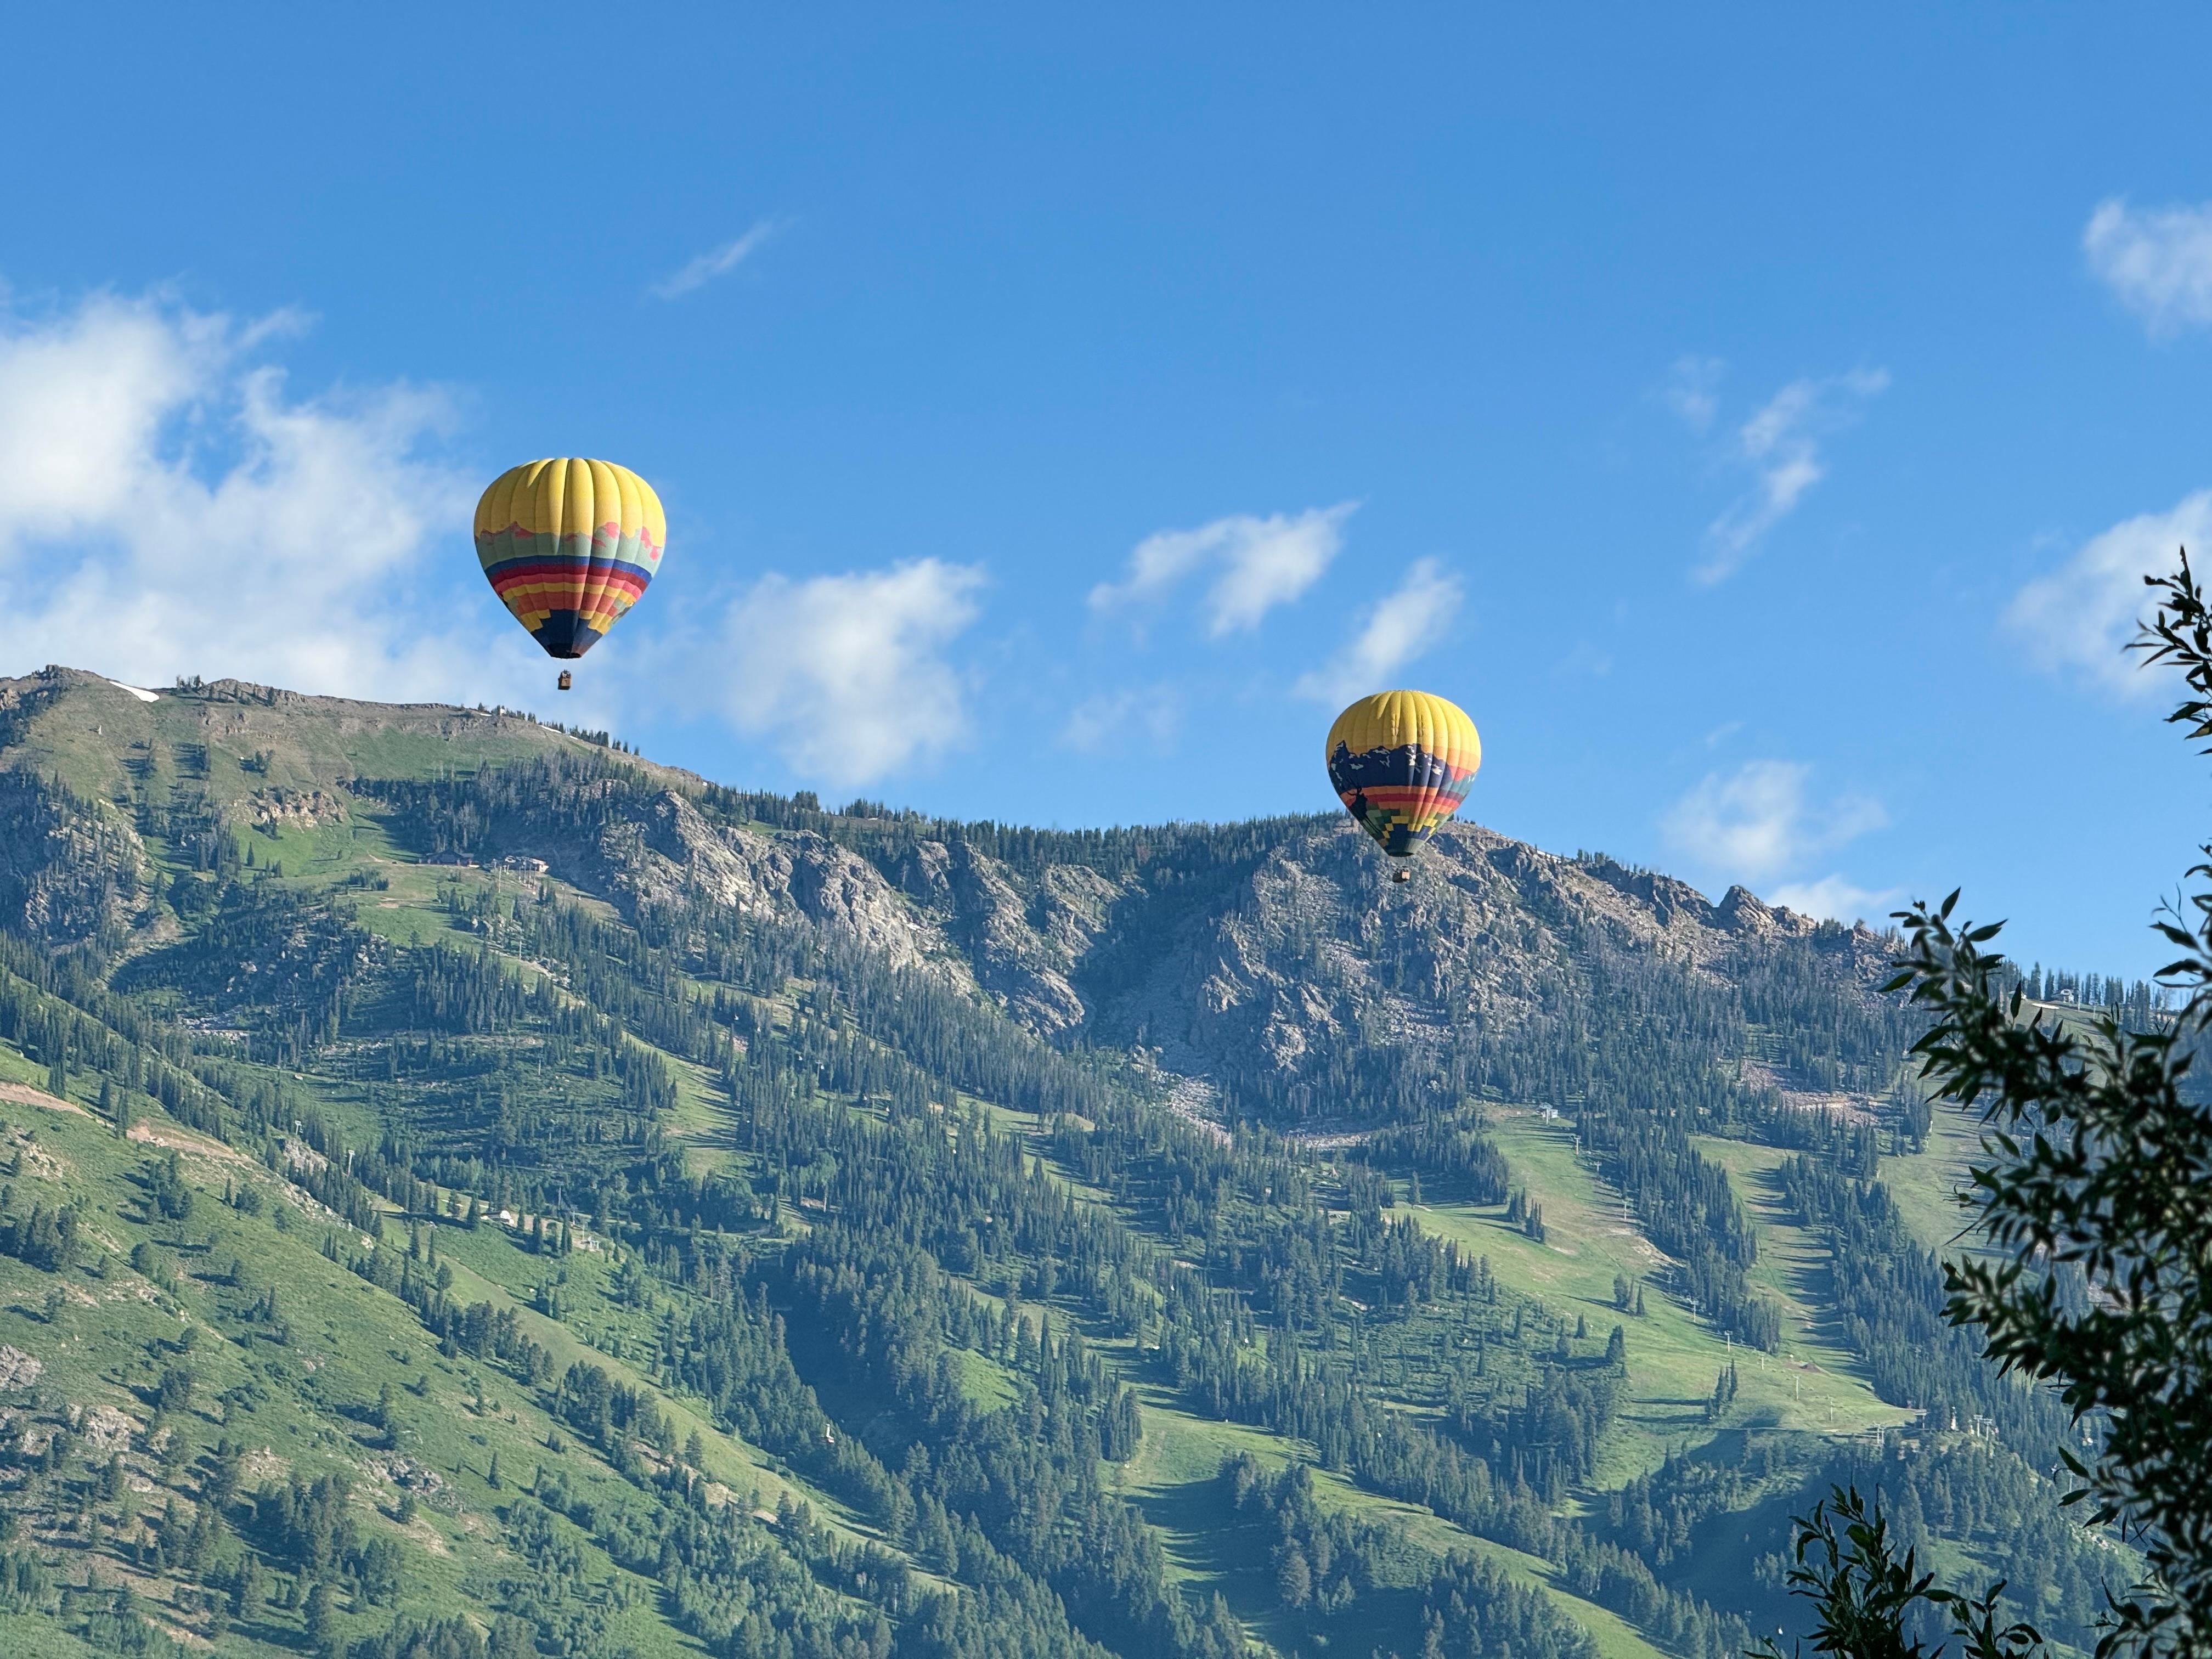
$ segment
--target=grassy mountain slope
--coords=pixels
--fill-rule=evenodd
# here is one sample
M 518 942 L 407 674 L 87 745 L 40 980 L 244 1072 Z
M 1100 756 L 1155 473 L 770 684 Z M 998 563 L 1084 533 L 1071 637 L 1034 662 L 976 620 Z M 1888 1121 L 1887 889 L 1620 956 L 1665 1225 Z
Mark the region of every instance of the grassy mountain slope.
M 468 1356 L 444 1356 L 412 1309 L 324 1255 L 326 1240 L 346 1255 L 365 1249 L 364 1238 L 292 1184 L 218 1142 L 164 1121 L 140 1123 L 123 1139 L 81 1106 L 19 1085 L 2 1107 L 15 1204 L 77 1205 L 90 1240 L 85 1272 L 57 1279 L 18 1260 L 0 1259 L 0 1341 L 15 1364 L 8 1435 L 21 1453 L 40 1452 L 56 1434 L 72 1449 L 121 1460 L 120 1492 L 103 1475 L 89 1507 L 68 1480 L 33 1478 L 13 1492 L 17 1540 L 95 1553 L 109 1585 L 130 1584 L 159 1622 L 179 1635 L 210 1631 L 209 1613 L 142 1559 L 166 1530 L 159 1519 L 173 1492 L 216 1465 L 223 1442 L 240 1447 L 245 1485 L 343 1474 L 353 1482 L 347 1505 L 362 1533 L 400 1545 L 403 1566 L 389 1595 L 360 1598 L 335 1624 L 345 1634 L 390 1621 L 384 1612 L 447 1610 L 518 1566 L 502 1510 L 550 1474 L 578 1492 L 619 1492 L 622 1479 L 546 1413 L 539 1395 Z M 547 1264 L 491 1225 L 439 1230 L 458 1297 L 516 1310 L 519 1324 L 562 1365 L 586 1358 L 654 1399 L 684 1437 L 701 1437 L 700 1473 L 743 1510 L 772 1510 L 786 1495 L 814 1504 L 834 1525 L 836 1508 L 672 1399 L 608 1352 L 649 1344 L 650 1325 L 608 1294 L 606 1262 L 594 1251 L 562 1259 L 563 1292 L 594 1345 L 529 1309 Z M 577 1534 L 575 1577 L 593 1588 L 611 1637 L 645 1654 L 696 1651 L 651 1612 L 654 1587 Z M 231 1646 L 287 1645 L 301 1631 L 300 1609 L 267 1603 L 223 1624 Z M 195 1198 L 183 1218 L 167 1218 L 149 1194 L 170 1151 Z M 283 1332 L 251 1310 L 270 1291 L 277 1294 Z M 190 1392 L 163 1389 L 164 1376 L 189 1371 Z M 8 1053 L 13 1073 L 34 1069 Z
M 1957 1126 L 1905 1156 L 1896 1082 L 1910 1021 L 1875 994 L 1885 942 L 1595 858 L 1557 859 L 1472 827 L 1444 836 L 1409 890 L 1388 890 L 1358 839 L 1329 818 L 1061 835 L 727 791 L 509 713 L 356 704 L 226 683 L 146 694 L 58 669 L 0 686 L 0 1060 L 15 1176 L 0 1209 L 0 1607 L 65 1644 L 217 1643 L 225 1652 L 823 1655 L 1478 1651 L 1708 1659 L 1786 1608 L 1774 1577 L 1791 1504 L 1869 1458 L 1951 1565 L 2030 1552 L 2071 1630 L 2099 1544 L 2070 1534 L 2012 1444 L 1915 1430 L 1914 1409 L 1996 1413 L 2032 1460 L 2052 1430 L 1954 1352 L 1888 1322 L 1927 1300 L 1900 1241 L 1845 1256 L 1829 1206 L 1878 1173 L 1923 1242 Z M 1838 1270 L 1863 1256 L 1906 1276 L 1886 1301 Z

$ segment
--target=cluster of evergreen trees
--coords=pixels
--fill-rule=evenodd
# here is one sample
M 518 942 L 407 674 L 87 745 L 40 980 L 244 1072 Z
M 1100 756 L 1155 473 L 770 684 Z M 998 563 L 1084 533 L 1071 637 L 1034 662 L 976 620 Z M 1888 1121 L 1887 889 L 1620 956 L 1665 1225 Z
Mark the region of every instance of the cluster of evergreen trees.
M 1417 1596 L 1424 1652 L 1459 1659 L 1506 1651 L 1534 1659 L 1595 1659 L 1596 1647 L 1581 1626 L 1562 1615 L 1542 1590 L 1513 1583 L 1494 1567 L 1463 1552 L 1438 1561 L 1411 1541 L 1398 1525 L 1353 1518 L 1316 1501 L 1310 1470 L 1295 1464 L 1270 1477 L 1248 1453 L 1225 1462 L 1220 1477 L 1231 1511 L 1264 1541 L 1278 1599 L 1307 1638 L 1357 1639 L 1364 1604 L 1397 1589 Z

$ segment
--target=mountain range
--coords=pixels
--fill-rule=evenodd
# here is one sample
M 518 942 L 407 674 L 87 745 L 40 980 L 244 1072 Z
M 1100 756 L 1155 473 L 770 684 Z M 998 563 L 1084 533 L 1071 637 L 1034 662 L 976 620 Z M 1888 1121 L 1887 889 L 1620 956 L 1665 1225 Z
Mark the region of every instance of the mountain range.
M 2074 1431 L 2047 1395 L 2001 1376 L 1941 1320 L 1940 1252 L 1972 1247 L 1951 1201 L 1973 1128 L 1915 1089 L 1911 1012 L 1881 994 L 1894 940 L 1587 854 L 1560 857 L 1468 824 L 1441 832 L 1402 886 L 1343 816 L 1047 831 L 731 788 L 514 710 L 352 702 L 223 680 L 145 690 L 57 667 L 0 688 L 0 1652 L 654 1655 L 1722 1655 L 1796 1618 L 1784 1586 L 1790 1517 L 1838 1480 L 1879 1486 L 1902 1534 L 1947 1576 L 2008 1575 L 2045 1632 L 2086 1650 L 2103 1582 L 2125 1583 L 2126 1552 L 2062 1516 L 2050 1472 Z M 2146 988 L 2067 979 L 2064 998 L 2149 1018 Z

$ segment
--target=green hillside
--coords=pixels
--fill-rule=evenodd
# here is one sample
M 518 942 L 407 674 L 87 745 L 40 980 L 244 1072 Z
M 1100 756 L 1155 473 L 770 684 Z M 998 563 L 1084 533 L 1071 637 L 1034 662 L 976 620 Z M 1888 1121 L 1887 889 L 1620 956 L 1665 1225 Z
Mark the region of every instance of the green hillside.
M 1965 1144 L 1901 1088 L 1911 1018 L 1877 994 L 1886 941 L 1593 858 L 1556 859 L 1473 828 L 1440 839 L 1419 881 L 1387 894 L 1364 848 L 1328 820 L 1043 833 L 726 790 L 513 713 L 350 704 L 225 683 L 142 693 L 63 669 L 0 686 L 0 1649 L 380 1656 L 1497 1654 L 1713 1659 L 1794 1615 L 1779 1584 L 1790 1516 L 1836 1478 L 1879 1485 L 1944 1571 L 2007 1570 L 2049 1632 L 2084 1647 L 2112 1547 L 2062 1520 L 2046 1470 L 2068 1426 L 2051 1402 L 1997 1376 L 1936 1318 L 1936 1218 Z

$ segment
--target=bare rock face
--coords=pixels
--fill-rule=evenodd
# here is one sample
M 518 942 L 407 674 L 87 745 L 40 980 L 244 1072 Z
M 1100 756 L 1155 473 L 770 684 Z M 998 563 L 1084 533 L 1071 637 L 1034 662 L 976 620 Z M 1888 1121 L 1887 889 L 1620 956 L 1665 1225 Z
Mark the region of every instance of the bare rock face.
M 752 914 L 802 920 L 899 968 L 921 968 L 978 992 L 1038 1036 L 1146 1047 L 1169 1072 L 1195 1078 L 1258 1071 L 1288 1080 L 1319 1078 L 1334 1055 L 1361 1045 L 1443 1045 L 1461 1028 L 1508 1035 L 1551 1006 L 1581 964 L 1606 951 L 1650 955 L 1722 987 L 1744 948 L 1816 934 L 1815 923 L 1735 889 L 1717 906 L 1684 882 L 1601 857 L 1559 858 L 1474 826 L 1453 827 L 1434 841 L 1412 882 L 1397 886 L 1355 830 L 1328 819 L 1291 823 L 1231 867 L 1214 866 L 1202 881 L 1171 856 L 1109 874 L 1079 862 L 996 859 L 964 839 L 901 834 L 858 839 L 859 852 L 811 830 L 765 833 L 708 820 L 682 791 L 666 790 L 603 833 L 599 850 L 617 890 L 635 903 L 695 896 Z M 1873 964 L 1881 955 L 1873 939 L 1823 925 L 1837 943 Z
M 951 907 L 951 930 L 969 957 L 978 983 L 1013 1018 L 1040 1035 L 1055 1035 L 1083 1024 L 1088 1011 L 1069 977 L 1103 926 L 1114 885 L 1089 868 L 1056 865 L 1023 890 L 1007 867 L 963 842 L 945 849 L 944 861 Z
M 745 829 L 710 823 L 684 794 L 667 789 L 652 798 L 641 820 L 617 823 L 604 833 L 599 851 L 633 901 L 663 902 L 695 895 L 754 915 L 805 918 L 831 934 L 878 954 L 896 969 L 941 964 L 951 955 L 940 929 L 910 904 L 872 865 L 818 835 L 800 831 L 767 836 Z
M 1086 1002 L 1086 1024 L 1103 1041 L 1145 1045 L 1170 1070 L 1193 1076 L 1271 1074 L 1284 1082 L 1317 1082 L 1334 1055 L 1377 1045 L 1444 1047 L 1457 1030 L 1504 1038 L 1554 1010 L 1565 989 L 1607 955 L 1658 961 L 1723 994 L 1759 945 L 1802 939 L 1844 955 L 1844 975 L 1871 989 L 1888 951 L 1875 934 L 1815 922 L 1735 890 L 1717 907 L 1684 882 L 1602 859 L 1553 856 L 1474 825 L 1450 828 L 1431 843 L 1410 883 L 1395 885 L 1355 830 L 1319 823 L 1293 830 L 1204 904 L 1178 902 L 1170 890 L 1122 896 L 1113 931 L 1103 940 L 1119 970 L 1109 982 L 1079 952 L 1067 979 Z M 1326 1115 L 1327 1100 L 1316 1097 L 1307 1109 Z
M 1741 885 L 1730 886 L 1715 911 L 1717 924 L 1733 934 L 1759 938 L 1784 935 L 1800 936 L 1814 932 L 1815 924 L 1810 920 L 1784 908 L 1768 906 Z
M 941 929 L 912 909 L 872 865 L 817 835 L 801 833 L 765 842 L 753 836 L 771 859 L 780 855 L 789 858 L 788 892 L 799 912 L 826 930 L 880 954 L 895 968 L 921 967 L 950 957 Z M 744 833 L 732 831 L 733 841 Z
M 602 835 L 600 850 L 633 899 L 665 902 L 692 893 L 748 913 L 775 914 L 778 895 L 788 892 L 789 862 L 763 871 L 757 848 L 745 857 L 732 845 L 737 835 L 708 823 L 688 799 L 672 790 L 653 796 L 641 821 L 617 823 Z
M 268 828 L 289 824 L 310 830 L 324 824 L 348 822 L 348 811 L 343 795 L 318 788 L 301 790 L 278 787 L 253 792 L 246 804 L 254 828 Z
M 884 860 L 887 876 L 917 904 L 938 912 L 951 912 L 957 905 L 951 877 L 952 853 L 942 841 L 923 840 L 913 842 Z
M 694 896 L 752 915 L 805 919 L 831 936 L 878 955 L 894 968 L 925 969 L 982 993 L 1030 1030 L 1050 1036 L 1084 1024 L 1088 1009 L 1071 980 L 1082 957 L 1106 926 L 1120 887 L 1087 866 L 1056 866 L 1027 879 L 963 841 L 905 840 L 872 861 L 811 830 L 765 833 L 708 821 L 685 794 L 669 789 L 653 797 L 641 818 L 619 820 L 603 833 L 596 854 L 631 902 L 663 902 Z
M 29 1353 L 8 1345 L 0 1345 L 0 1389 L 27 1389 L 33 1385 L 44 1370 L 44 1363 Z

